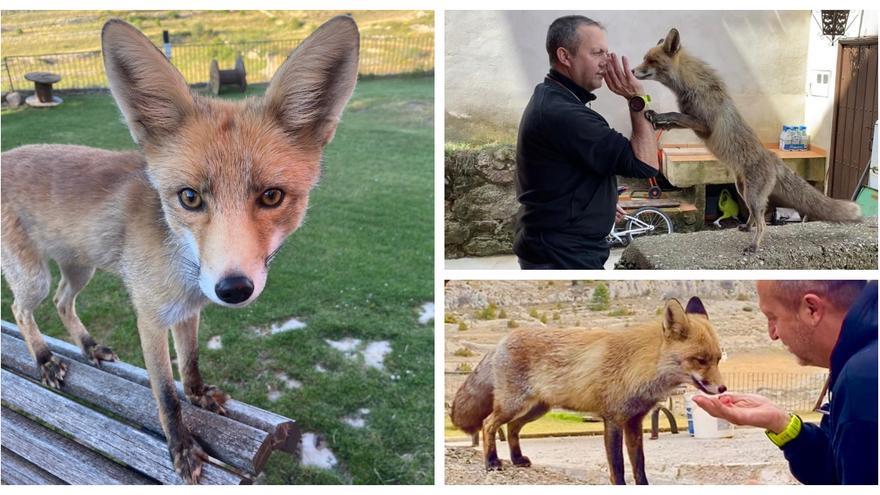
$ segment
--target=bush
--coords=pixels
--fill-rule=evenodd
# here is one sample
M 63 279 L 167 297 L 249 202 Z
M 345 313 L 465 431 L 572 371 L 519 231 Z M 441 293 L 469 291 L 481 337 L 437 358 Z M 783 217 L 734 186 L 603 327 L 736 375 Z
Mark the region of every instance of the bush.
M 484 308 L 476 312 L 475 315 L 476 318 L 482 320 L 492 320 L 496 319 L 497 315 L 497 307 L 494 303 L 490 303 Z
M 539 318 L 539 316 L 538 312 L 536 308 L 531 308 L 529 311 L 529 316 L 531 316 L 533 318 Z
M 542 313 L 540 316 L 540 319 L 541 323 L 546 324 L 548 320 L 547 321 L 547 317 L 546 313 Z
M 607 310 L 610 305 L 610 293 L 606 285 L 600 282 L 596 287 L 593 292 L 591 300 L 591 305 L 590 309 L 593 311 L 600 311 Z
M 737 293 L 736 300 L 739 301 L 750 301 L 752 298 L 747 294 L 743 293 L 739 293 L 738 295 Z
M 458 321 L 453 313 L 445 313 L 444 320 L 445 323 L 452 324 L 458 323 Z
M 463 357 L 470 357 L 474 355 L 474 352 L 469 349 L 465 347 L 462 347 L 458 349 L 452 353 L 456 356 Z
M 519 326 L 516 320 L 510 319 L 509 321 L 508 319 L 507 326 L 509 328 L 516 328 Z
M 555 320 L 559 320 L 560 318 L 560 317 L 559 313 L 554 311 L 552 315 L 552 319 Z
M 608 313 L 608 316 L 615 317 L 631 316 L 636 312 L 626 307 L 622 307 L 613 310 Z
M 466 363 L 459 363 L 456 369 L 456 371 L 461 372 L 465 372 L 469 373 L 473 371 L 473 367 L 470 364 Z
M 501 319 L 506 319 L 508 315 L 504 309 L 501 309 L 498 313 L 498 318 Z
M 464 321 L 460 321 L 458 325 L 458 330 L 460 331 L 464 331 L 468 330 L 468 326 L 467 325 Z

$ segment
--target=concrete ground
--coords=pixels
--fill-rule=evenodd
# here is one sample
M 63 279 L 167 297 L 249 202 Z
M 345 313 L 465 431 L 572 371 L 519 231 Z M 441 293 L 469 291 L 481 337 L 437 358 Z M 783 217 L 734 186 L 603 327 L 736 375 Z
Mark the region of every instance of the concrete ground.
M 516 255 L 501 255 L 503 256 L 473 257 L 454 259 L 445 259 L 445 268 L 448 270 L 475 270 L 479 269 L 494 270 L 520 270 L 517 260 Z M 604 265 L 604 270 L 613 270 L 615 265 L 620 258 L 625 248 L 621 247 L 612 248 L 609 258 Z
M 644 448 L 648 481 L 653 484 L 796 484 L 781 451 L 772 444 L 761 429 L 738 427 L 733 438 L 715 439 L 699 439 L 688 436 L 686 429 L 680 434 L 661 433 L 658 440 L 650 440 L 645 435 Z M 521 439 L 523 454 L 530 458 L 535 467 L 559 473 L 561 479 L 572 478 L 588 484 L 609 484 L 607 463 L 602 436 L 591 436 Z M 447 465 L 447 483 L 480 483 L 487 476 L 481 462 L 474 462 L 464 466 Z M 509 463 L 508 442 L 497 442 L 499 456 L 504 464 L 502 472 L 528 468 L 515 468 Z M 446 442 L 447 449 L 469 447 L 470 440 Z M 631 469 L 627 458 L 625 466 L 627 482 L 632 484 Z

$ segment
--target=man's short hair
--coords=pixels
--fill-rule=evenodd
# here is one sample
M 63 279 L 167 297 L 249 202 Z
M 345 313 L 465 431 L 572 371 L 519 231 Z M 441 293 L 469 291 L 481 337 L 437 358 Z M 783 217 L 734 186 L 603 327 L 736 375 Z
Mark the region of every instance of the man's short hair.
M 806 294 L 811 293 L 821 297 L 826 300 L 837 309 L 845 310 L 852 306 L 868 282 L 861 280 L 776 280 L 774 286 L 777 299 L 791 309 L 798 310 L 802 297 Z
M 578 29 L 580 25 L 596 26 L 603 30 L 605 29 L 601 23 L 581 15 L 569 15 L 558 18 L 552 22 L 548 29 L 546 41 L 546 48 L 548 53 L 551 66 L 559 62 L 556 54 L 558 47 L 563 47 L 573 55 L 576 55 L 580 40 L 578 33 Z

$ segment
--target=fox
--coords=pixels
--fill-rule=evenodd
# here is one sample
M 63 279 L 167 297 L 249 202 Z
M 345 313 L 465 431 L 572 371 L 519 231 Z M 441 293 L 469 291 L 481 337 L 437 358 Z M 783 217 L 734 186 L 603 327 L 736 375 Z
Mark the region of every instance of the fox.
M 203 382 L 198 365 L 198 328 L 201 309 L 210 303 L 237 309 L 252 303 L 265 288 L 269 266 L 288 236 L 303 224 L 311 190 L 318 183 L 324 147 L 331 141 L 357 81 L 360 37 L 356 22 L 349 16 L 336 16 L 322 25 L 293 50 L 274 74 L 263 96 L 234 101 L 207 98 L 192 92 L 181 74 L 146 36 L 124 21 L 111 19 L 102 27 L 101 40 L 104 64 L 111 91 L 138 151 L 111 151 L 82 146 L 46 144 L 24 146 L 2 153 L 2 272 L 13 295 L 12 312 L 46 386 L 63 390 L 66 365 L 50 352 L 34 318 L 34 311 L 50 292 L 49 260 L 57 262 L 61 275 L 53 300 L 62 322 L 84 355 L 96 366 L 118 359 L 110 348 L 96 342 L 77 315 L 74 300 L 98 269 L 120 276 L 136 312 L 136 324 L 154 398 L 174 469 L 186 483 L 198 484 L 207 455 L 182 422 L 181 405 L 175 387 L 168 343 L 170 327 L 186 399 L 197 406 L 224 415 L 228 394 Z
M 778 156 L 765 148 L 752 128 L 746 123 L 728 94 L 724 83 L 715 70 L 703 61 L 693 56 L 682 47 L 680 33 L 673 27 L 656 46 L 648 50 L 641 64 L 632 70 L 633 75 L 639 80 L 655 80 L 672 90 L 676 97 L 681 112 L 658 113 L 648 109 L 644 115 L 656 129 L 691 129 L 720 161 L 729 167 L 735 178 L 735 187 L 747 206 L 749 216 L 745 224 L 740 225 L 740 229 L 747 232 L 754 228 L 754 237 L 743 252 L 752 254 L 760 247 L 765 231 L 765 212 L 769 201 L 796 209 L 801 215 L 810 219 L 838 222 L 856 222 L 862 217 L 860 207 L 854 202 L 828 198 L 787 167 Z
M 507 424 L 507 436 L 512 465 L 522 467 L 531 466 L 531 460 L 522 454 L 519 435 L 524 425 L 538 419 L 554 407 L 597 414 L 604 421 L 604 442 L 612 484 L 625 484 L 622 448 L 624 439 L 636 484 L 646 484 L 642 422 L 648 412 L 678 386 L 689 384 L 708 394 L 720 394 L 726 391 L 718 365 L 722 355 L 717 336 L 702 302 L 698 297 L 692 297 L 684 308 L 676 298 L 666 301 L 662 317 L 655 321 L 621 330 L 595 329 L 514 329 L 485 355 L 455 394 L 450 413 L 453 424 L 468 434 L 481 433 L 486 471 L 500 470 L 502 465 L 496 451 L 495 434 L 503 424 Z

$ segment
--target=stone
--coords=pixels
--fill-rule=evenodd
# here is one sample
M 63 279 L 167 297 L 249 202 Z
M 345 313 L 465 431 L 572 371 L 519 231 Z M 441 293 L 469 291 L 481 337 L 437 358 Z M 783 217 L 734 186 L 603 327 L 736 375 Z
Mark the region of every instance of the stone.
M 11 92 L 6 95 L 6 101 L 10 108 L 17 108 L 21 106 L 23 101 L 21 94 L 18 92 Z

